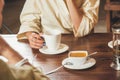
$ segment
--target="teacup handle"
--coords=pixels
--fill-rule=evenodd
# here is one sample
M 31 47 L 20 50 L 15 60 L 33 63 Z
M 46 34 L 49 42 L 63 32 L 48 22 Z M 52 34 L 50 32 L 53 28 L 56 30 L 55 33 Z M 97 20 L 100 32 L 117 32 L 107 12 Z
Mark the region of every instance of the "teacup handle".
M 45 36 L 45 35 L 40 33 L 40 37 L 44 39 L 46 39 L 44 38 Z M 43 45 L 44 46 L 46 46 L 46 44 L 45 40 L 44 40 Z

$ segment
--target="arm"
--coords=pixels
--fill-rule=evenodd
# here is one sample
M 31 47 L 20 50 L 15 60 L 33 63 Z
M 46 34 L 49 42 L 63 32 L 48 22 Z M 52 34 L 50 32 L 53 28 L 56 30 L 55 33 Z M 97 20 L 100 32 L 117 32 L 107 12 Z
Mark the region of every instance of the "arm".
M 84 1 L 76 0 L 66 0 L 66 1 L 68 8 L 68 9 L 70 13 L 71 19 L 73 23 L 73 30 L 75 37 L 81 37 L 86 35 L 89 34 L 94 27 L 98 20 L 98 13 L 100 0 L 82 0 Z
M 42 32 L 41 31 L 40 12 L 38 5 L 39 6 L 38 4 L 37 6 L 37 0 L 26 0 L 26 2 L 25 3 L 22 11 L 20 17 L 21 24 L 20 29 L 17 36 L 18 40 L 23 39 L 28 39 L 29 43 L 31 47 L 31 48 L 35 48 L 38 49 L 42 47 L 44 41 L 43 40 L 38 33 Z
M 15 65 L 17 64 L 23 60 L 23 57 L 17 52 L 8 45 L 0 35 L 0 45 L 3 45 L 1 46 L 0 47 L 0 55 L 1 55 L 7 58 L 9 62 L 8 63 L 8 64 L 13 65 L 14 65 L 17 67 L 12 66 L 9 66 L 9 67 L 5 64 L 6 63 L 0 60 L 0 67 L 4 69 L 0 71 L 2 72 L 1 73 L 3 74 L 2 76 L 0 73 L 0 75 L 2 79 L 4 78 L 5 80 L 4 76 L 5 77 L 4 75 L 8 75 L 7 76 L 7 78 L 12 79 L 10 78 L 19 79 L 21 80 L 22 79 L 26 80 L 27 79 L 38 80 L 39 79 L 43 80 L 41 79 L 45 80 L 49 80 L 50 79 L 46 76 L 40 71 L 28 62 L 25 62 L 25 63 L 21 65 L 17 65 L 17 66 Z M 34 76 L 34 79 L 33 78 Z
M 78 28 L 81 22 L 83 15 L 79 10 L 80 9 L 76 6 L 75 1 L 76 0 L 66 0 L 67 5 L 69 10 L 72 21 L 76 31 L 77 31 Z
M 23 7 L 22 11 L 20 15 L 20 20 L 21 24 L 20 29 L 18 35 L 19 36 L 21 37 L 19 39 L 23 38 L 23 35 L 25 37 L 24 33 L 27 32 L 31 31 L 36 32 L 40 33 L 39 32 L 41 31 L 40 16 L 41 13 L 39 9 L 39 3 L 38 5 L 37 0 L 26 0 L 26 1 Z
M 10 64 L 14 64 L 13 65 L 17 63 L 18 62 L 24 58 L 20 55 L 7 44 L 1 36 L 0 37 L 0 45 L 3 45 L 1 46 L 0 47 L 0 55 L 1 55 L 7 58 L 8 59 L 8 63 Z

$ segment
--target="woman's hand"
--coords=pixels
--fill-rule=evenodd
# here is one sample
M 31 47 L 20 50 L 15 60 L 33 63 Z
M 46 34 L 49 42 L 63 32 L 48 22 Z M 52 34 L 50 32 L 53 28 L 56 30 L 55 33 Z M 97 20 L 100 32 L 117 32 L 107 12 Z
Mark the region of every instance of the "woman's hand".
M 40 38 L 40 34 L 33 32 L 27 32 L 26 35 L 28 40 L 31 47 L 32 48 L 39 49 L 43 46 L 44 40 L 41 36 Z

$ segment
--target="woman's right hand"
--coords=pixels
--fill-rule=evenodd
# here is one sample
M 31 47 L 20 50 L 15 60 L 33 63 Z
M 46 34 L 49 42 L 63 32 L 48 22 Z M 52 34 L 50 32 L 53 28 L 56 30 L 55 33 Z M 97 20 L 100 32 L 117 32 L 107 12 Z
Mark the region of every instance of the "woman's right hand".
M 39 33 L 31 32 L 27 32 L 26 35 L 29 42 L 31 48 L 39 49 L 42 48 L 44 41 L 44 40 L 42 37 L 41 38 Z

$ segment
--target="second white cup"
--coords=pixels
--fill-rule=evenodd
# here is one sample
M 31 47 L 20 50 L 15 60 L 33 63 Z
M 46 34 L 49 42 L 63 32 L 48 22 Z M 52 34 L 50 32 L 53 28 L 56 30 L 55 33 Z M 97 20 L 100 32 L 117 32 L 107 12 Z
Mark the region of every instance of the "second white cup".
M 87 59 L 88 53 L 87 51 L 70 51 L 68 55 L 69 61 L 70 62 L 77 66 L 79 66 L 85 63 Z

